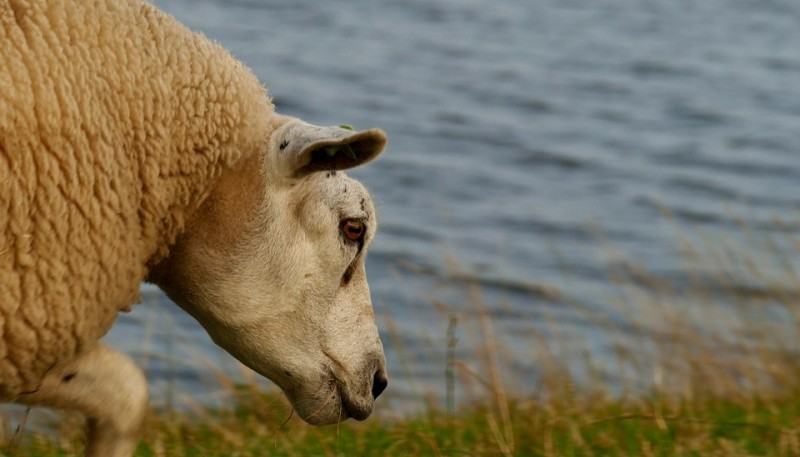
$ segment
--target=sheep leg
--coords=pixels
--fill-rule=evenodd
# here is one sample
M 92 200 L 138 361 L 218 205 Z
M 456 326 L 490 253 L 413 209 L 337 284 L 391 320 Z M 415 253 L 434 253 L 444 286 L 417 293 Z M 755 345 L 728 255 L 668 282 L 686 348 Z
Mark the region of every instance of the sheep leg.
M 67 363 L 54 367 L 47 375 L 39 389 L 34 392 L 20 396 L 16 401 L 25 404 L 77 410 L 87 415 L 88 433 L 85 453 L 86 457 L 130 457 L 134 452 L 140 438 L 148 405 L 147 382 L 141 369 L 128 357 L 103 345 L 97 344 L 93 348 Z

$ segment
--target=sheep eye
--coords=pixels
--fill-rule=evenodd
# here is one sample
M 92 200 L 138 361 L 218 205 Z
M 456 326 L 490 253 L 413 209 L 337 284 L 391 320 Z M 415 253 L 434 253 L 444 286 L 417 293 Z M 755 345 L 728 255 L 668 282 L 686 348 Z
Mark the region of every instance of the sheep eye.
M 341 231 L 346 238 L 352 241 L 359 241 L 363 238 L 365 231 L 365 225 L 363 222 L 355 220 L 346 220 L 341 223 Z

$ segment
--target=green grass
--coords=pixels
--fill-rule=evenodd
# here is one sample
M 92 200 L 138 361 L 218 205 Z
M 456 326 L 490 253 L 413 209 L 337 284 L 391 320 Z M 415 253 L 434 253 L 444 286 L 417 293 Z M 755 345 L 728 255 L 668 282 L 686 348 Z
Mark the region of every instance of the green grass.
M 150 415 L 147 430 L 136 456 L 476 456 L 569 456 L 632 455 L 674 456 L 745 455 L 785 456 L 800 454 L 800 391 L 783 396 L 759 399 L 706 398 L 688 403 L 684 401 L 657 403 L 653 396 L 630 401 L 603 397 L 583 398 L 566 393 L 556 401 L 545 402 L 514 400 L 505 405 L 507 414 L 487 405 L 475 405 L 452 419 L 442 411 L 429 411 L 426 415 L 387 422 L 379 419 L 356 424 L 344 423 L 338 426 L 310 427 L 295 419 L 282 426 L 289 411 L 277 397 L 267 395 L 251 398 L 228 411 L 205 411 L 202 416 L 153 411 Z M 78 421 L 68 421 L 70 425 L 62 427 L 57 434 L 27 433 L 5 448 L 5 456 L 49 456 L 74 455 L 81 450 L 81 427 Z

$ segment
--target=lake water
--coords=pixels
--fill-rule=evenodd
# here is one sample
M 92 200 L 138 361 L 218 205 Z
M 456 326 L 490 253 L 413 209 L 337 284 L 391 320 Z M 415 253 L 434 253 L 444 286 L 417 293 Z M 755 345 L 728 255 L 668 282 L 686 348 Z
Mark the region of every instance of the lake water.
M 511 386 L 531 387 L 542 368 L 532 356 L 540 334 L 585 348 L 601 359 L 607 353 L 609 333 L 624 333 L 628 316 L 612 303 L 619 289 L 609 281 L 608 267 L 624 256 L 658 276 L 679 282 L 692 269 L 670 241 L 678 231 L 711 233 L 713 238 L 741 238 L 740 220 L 756 234 L 796 233 L 800 188 L 800 3 L 795 0 L 344 0 L 336 2 L 290 0 L 154 0 L 158 6 L 232 50 L 268 85 L 278 110 L 323 125 L 350 123 L 361 129 L 378 125 L 390 135 L 390 145 L 379 162 L 351 173 L 373 190 L 382 226 L 366 265 L 392 375 L 388 398 L 419 400 L 428 392 L 442 398 L 449 315 L 459 316 L 457 357 L 477 371 L 481 365 L 474 356 L 485 338 L 474 324 L 477 300 L 465 290 L 478 283 L 493 320 L 494 332 L 504 345 L 503 373 Z M 120 319 L 106 341 L 135 355 L 147 367 L 157 402 L 177 392 L 212 400 L 217 390 L 211 368 L 239 376 L 237 364 L 214 347 L 200 327 L 152 288 L 144 287 L 145 303 Z M 611 325 L 598 330 L 585 315 L 608 316 Z M 713 274 L 713 262 L 695 268 Z M 775 216 L 786 218 L 787 224 L 774 224 Z

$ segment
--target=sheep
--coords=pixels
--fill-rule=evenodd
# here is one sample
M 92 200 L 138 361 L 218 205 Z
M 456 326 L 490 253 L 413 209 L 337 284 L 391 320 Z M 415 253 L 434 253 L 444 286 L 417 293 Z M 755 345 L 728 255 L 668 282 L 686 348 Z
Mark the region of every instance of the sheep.
M 219 46 L 142 0 L 0 0 L 0 401 L 80 410 L 88 421 L 87 456 L 130 456 L 140 439 L 148 398 L 145 375 L 130 358 L 98 342 L 120 313 L 139 301 L 140 283 L 153 282 L 202 325 L 216 344 L 281 387 L 300 416 L 311 424 L 327 424 L 350 418 L 363 421 L 372 411 L 375 399 L 387 385 L 384 353 L 375 322 L 363 261 L 378 226 L 369 191 L 342 171 L 374 160 L 386 146 L 386 135 L 379 129 L 355 131 L 348 127 L 320 127 L 276 113 L 266 91 L 250 70 Z

